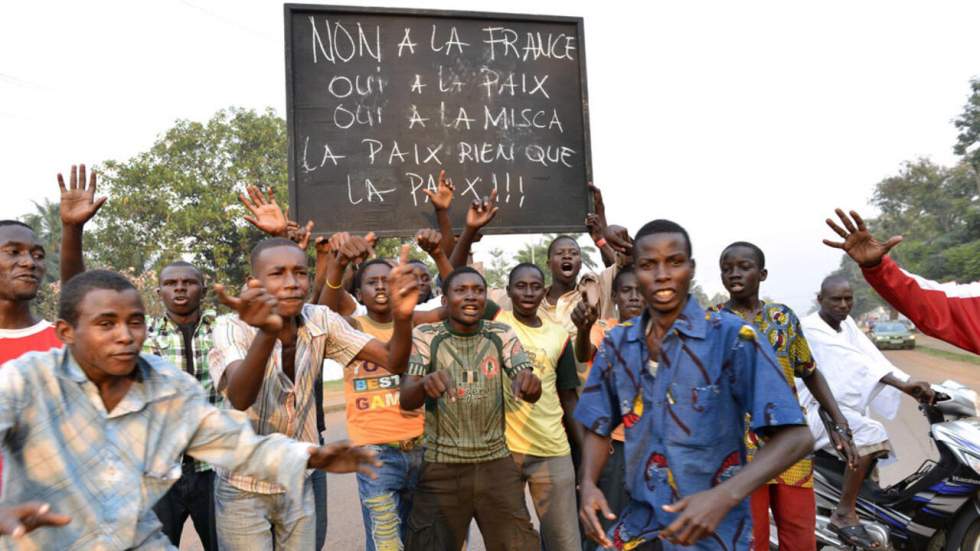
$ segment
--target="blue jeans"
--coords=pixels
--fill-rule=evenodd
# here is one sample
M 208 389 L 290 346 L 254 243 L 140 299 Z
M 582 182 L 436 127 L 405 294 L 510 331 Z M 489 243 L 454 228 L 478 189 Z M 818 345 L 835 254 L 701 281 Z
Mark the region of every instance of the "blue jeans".
M 302 499 L 298 502 L 289 499 L 287 493 L 271 494 L 253 493 L 236 488 L 217 475 L 214 483 L 215 515 L 219 548 L 223 551 L 251 551 L 255 550 L 298 551 L 308 551 L 315 546 L 316 533 L 314 487 L 312 477 L 306 477 L 302 491 Z
M 373 479 L 358 472 L 357 477 L 363 520 L 366 536 L 366 551 L 398 551 L 404 548 L 402 543 L 412 502 L 413 494 L 417 485 L 424 450 L 420 447 L 407 452 L 387 445 L 372 445 L 364 447 L 374 450 L 382 463 L 381 467 L 376 469 L 377 479 Z

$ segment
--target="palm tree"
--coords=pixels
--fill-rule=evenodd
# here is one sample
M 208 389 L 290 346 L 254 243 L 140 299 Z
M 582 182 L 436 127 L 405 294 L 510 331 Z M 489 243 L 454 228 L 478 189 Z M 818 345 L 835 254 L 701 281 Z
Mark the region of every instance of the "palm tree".
M 60 252 L 62 228 L 59 203 L 53 202 L 49 199 L 45 198 L 42 203 L 34 202 L 35 211 L 21 217 L 22 221 L 32 227 L 35 234 L 45 249 L 47 271 L 44 283 L 50 283 L 60 279 Z

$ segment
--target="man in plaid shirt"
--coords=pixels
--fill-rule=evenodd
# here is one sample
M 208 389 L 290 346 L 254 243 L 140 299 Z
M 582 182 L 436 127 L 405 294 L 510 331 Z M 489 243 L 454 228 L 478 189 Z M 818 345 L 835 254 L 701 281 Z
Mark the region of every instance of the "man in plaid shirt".
M 221 399 L 214 387 L 208 367 L 208 356 L 212 347 L 212 327 L 215 317 L 215 311 L 201 309 L 201 302 L 205 289 L 202 273 L 188 262 L 179 261 L 167 265 L 160 271 L 158 292 L 167 312 L 162 316 L 149 320 L 143 352 L 160 356 L 197 379 L 201 384 L 211 405 L 220 405 Z M 208 464 L 184 455 L 181 477 L 153 508 L 163 525 L 163 530 L 173 545 L 178 546 L 186 519 L 190 515 L 205 551 L 218 550 L 214 514 L 213 496 L 214 472 Z

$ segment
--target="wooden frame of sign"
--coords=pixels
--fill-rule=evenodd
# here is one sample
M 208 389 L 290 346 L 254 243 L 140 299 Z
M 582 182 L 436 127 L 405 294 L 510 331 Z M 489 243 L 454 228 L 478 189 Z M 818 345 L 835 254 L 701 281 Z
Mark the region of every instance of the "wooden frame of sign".
M 581 232 L 592 201 L 586 185 L 592 178 L 583 19 L 572 17 L 288 4 L 284 6 L 290 213 L 298 221 L 314 220 L 316 234 L 373 231 L 380 236 L 410 236 L 423 227 L 437 227 L 434 211 L 423 189 L 435 190 L 440 170 L 445 169 L 457 192 L 449 215 L 457 233 L 464 227 L 468 204 L 497 190 L 499 211 L 486 233 Z

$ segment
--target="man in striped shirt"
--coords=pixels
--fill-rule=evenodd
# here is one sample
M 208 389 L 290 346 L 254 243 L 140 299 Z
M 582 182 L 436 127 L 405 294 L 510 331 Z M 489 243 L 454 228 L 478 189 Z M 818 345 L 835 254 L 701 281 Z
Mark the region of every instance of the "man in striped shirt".
M 310 276 L 306 253 L 292 241 L 283 238 L 271 238 L 261 241 L 251 252 L 251 273 L 246 290 L 237 298 L 228 297 L 219 285 L 215 289 L 221 300 L 239 314 L 219 317 L 213 330 L 214 348 L 210 358 L 211 375 L 230 407 L 246 412 L 258 435 L 280 433 L 303 442 L 318 444 L 314 385 L 320 377 L 323 360 L 330 357 L 343 365 L 358 359 L 388 366 L 389 346 L 350 327 L 346 321 L 328 308 L 306 303 L 310 288 Z M 315 545 L 315 520 L 313 486 L 308 476 L 299 496 L 288 494 L 285 487 L 242 474 L 219 470 L 215 486 L 215 512 L 220 549 L 235 550 L 269 549 L 306 551 Z M 390 273 L 394 320 L 391 356 L 407 361 L 410 350 L 411 316 L 417 300 L 418 284 L 410 266 L 402 265 Z

